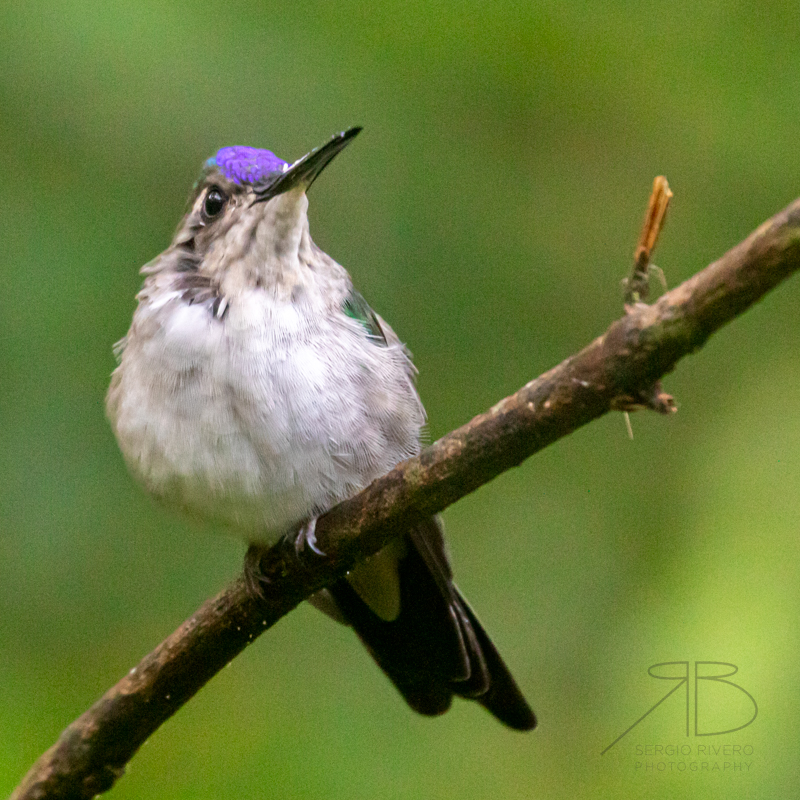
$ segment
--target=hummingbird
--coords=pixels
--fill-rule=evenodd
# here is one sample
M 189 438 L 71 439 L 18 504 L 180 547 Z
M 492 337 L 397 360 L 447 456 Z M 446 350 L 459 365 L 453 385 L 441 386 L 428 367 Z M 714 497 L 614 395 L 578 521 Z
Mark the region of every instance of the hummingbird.
M 106 399 L 107 415 L 130 472 L 157 500 L 199 519 L 219 523 L 263 549 L 288 536 L 317 550 L 313 527 L 318 517 L 419 451 L 426 416 L 414 383 L 416 372 L 409 353 L 396 334 L 355 289 L 349 273 L 314 243 L 309 233 L 307 190 L 322 171 L 362 130 L 354 126 L 291 164 L 262 148 L 224 146 L 206 161 L 189 199 L 188 209 L 169 247 L 140 270 L 145 277 L 129 331 L 114 348 L 118 361 Z M 332 585 L 309 598 L 313 605 L 352 628 L 413 710 L 435 716 L 449 709 L 454 695 L 476 701 L 513 730 L 531 730 L 537 719 L 481 624 L 454 583 L 440 519 L 435 516 L 415 526 Z

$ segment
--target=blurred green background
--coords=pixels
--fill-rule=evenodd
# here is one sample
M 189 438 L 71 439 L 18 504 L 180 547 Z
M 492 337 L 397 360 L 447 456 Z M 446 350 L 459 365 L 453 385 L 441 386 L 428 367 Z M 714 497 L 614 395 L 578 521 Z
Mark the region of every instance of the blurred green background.
M 181 520 L 153 505 L 128 477 L 102 410 L 115 341 L 127 331 L 143 264 L 167 246 L 202 161 L 223 144 L 264 145 L 291 161 L 350 124 L 366 130 L 312 188 L 310 220 L 317 243 L 348 267 L 363 294 L 411 346 L 434 440 L 583 346 L 621 314 L 620 280 L 627 272 L 654 175 L 666 174 L 676 195 L 655 260 L 673 287 L 721 254 L 799 194 L 800 72 L 797 4 L 577 2 L 227 2 L 5 0 L 0 7 L 0 311 L 0 795 L 6 796 L 61 730 L 240 569 L 244 544 Z M 507 732 L 479 708 L 462 702 L 436 721 L 413 716 L 350 633 L 303 606 L 258 641 L 150 739 L 112 793 L 115 798 L 547 798 L 715 796 L 761 798 L 796 795 L 800 696 L 798 523 L 800 516 L 800 364 L 797 355 L 800 284 L 796 277 L 718 335 L 664 383 L 681 407 L 673 418 L 636 414 L 632 442 L 619 415 L 602 418 L 456 505 L 445 513 L 460 586 L 480 614 L 541 719 L 529 736 Z M 675 685 L 646 676 L 657 661 L 730 661 L 760 708 L 756 722 L 735 734 L 687 738 L 685 696 L 681 689 L 603 756 L 599 753 Z M 700 683 L 699 726 L 706 731 L 736 727 L 751 715 L 742 693 Z M 749 756 L 697 756 L 697 746 L 750 747 Z M 667 745 L 689 745 L 691 756 L 639 755 Z

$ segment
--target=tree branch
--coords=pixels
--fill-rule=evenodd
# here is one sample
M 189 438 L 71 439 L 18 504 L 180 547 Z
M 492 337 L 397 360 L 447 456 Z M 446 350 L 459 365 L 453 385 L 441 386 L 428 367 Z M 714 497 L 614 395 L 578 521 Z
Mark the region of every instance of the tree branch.
M 110 788 L 143 742 L 226 664 L 259 635 L 308 596 L 346 573 L 355 562 L 377 551 L 415 521 L 439 511 L 550 444 L 610 410 L 645 405 L 653 408 L 653 386 L 684 356 L 700 348 L 710 336 L 800 267 L 800 203 L 799 199 L 764 224 L 724 256 L 649 306 L 639 303 L 587 347 L 424 450 L 319 519 L 316 530 L 317 546 L 328 555 L 323 558 L 306 549 L 298 554 L 291 542 L 281 541 L 260 560 L 267 579 L 265 599 L 252 597 L 242 576 L 208 602 L 68 728 L 33 767 L 12 796 L 12 800 L 39 798 L 89 798 Z

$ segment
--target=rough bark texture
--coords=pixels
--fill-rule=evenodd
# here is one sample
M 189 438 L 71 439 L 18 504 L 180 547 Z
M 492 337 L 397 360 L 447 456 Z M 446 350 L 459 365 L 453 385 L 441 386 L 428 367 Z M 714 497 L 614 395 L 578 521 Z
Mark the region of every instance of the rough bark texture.
M 317 546 L 328 555 L 323 558 L 307 549 L 297 554 L 292 544 L 283 542 L 259 558 L 266 577 L 264 599 L 251 595 L 242 576 L 201 608 L 75 722 L 37 762 L 12 796 L 12 800 L 39 798 L 89 798 L 110 788 L 143 742 L 218 671 L 267 628 L 319 588 L 343 575 L 356 561 L 377 551 L 412 521 L 436 513 L 553 442 L 612 409 L 640 406 L 670 410 L 656 388 L 658 379 L 673 369 L 679 359 L 701 347 L 708 337 L 800 267 L 800 199 L 769 220 L 727 254 L 650 306 L 638 304 L 586 348 L 393 470 L 357 496 L 332 509 L 316 524 Z

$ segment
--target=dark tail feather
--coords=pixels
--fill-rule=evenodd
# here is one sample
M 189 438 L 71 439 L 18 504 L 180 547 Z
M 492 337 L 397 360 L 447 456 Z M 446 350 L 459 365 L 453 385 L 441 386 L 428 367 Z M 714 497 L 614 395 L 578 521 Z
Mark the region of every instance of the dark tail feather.
M 523 695 L 488 635 L 470 607 L 459 593 L 462 606 L 468 615 L 473 630 L 477 638 L 484 665 L 490 676 L 490 683 L 486 692 L 474 698 L 497 718 L 511 728 L 524 731 L 533 729 L 536 725 L 536 718 Z M 457 686 L 453 688 L 456 693 L 465 697 L 474 697 L 462 693 Z
M 536 726 L 535 716 L 482 626 L 453 583 L 441 529 L 436 518 L 432 518 L 408 534 L 406 553 L 399 561 L 400 585 L 400 614 L 396 620 L 386 622 L 373 613 L 346 579 L 328 588 L 341 611 L 379 665 L 396 686 L 411 707 L 425 715 L 443 714 L 450 706 L 453 694 L 478 701 L 501 721 L 515 729 L 529 730 Z

